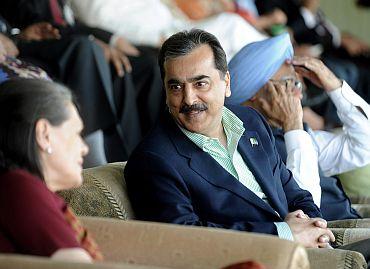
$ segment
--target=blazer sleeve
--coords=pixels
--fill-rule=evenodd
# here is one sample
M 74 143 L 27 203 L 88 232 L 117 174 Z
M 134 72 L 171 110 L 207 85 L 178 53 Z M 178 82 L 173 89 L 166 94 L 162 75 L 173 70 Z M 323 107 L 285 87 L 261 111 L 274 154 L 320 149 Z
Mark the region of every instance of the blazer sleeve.
M 165 159 L 162 157 L 150 152 L 143 152 L 130 157 L 125 170 L 125 177 L 129 196 L 135 213 L 138 219 L 149 221 L 163 222 L 177 224 L 190 225 L 221 228 L 261 233 L 277 235 L 277 229 L 273 222 L 252 222 L 238 221 L 230 223 L 216 223 L 208 221 L 199 217 L 194 210 L 190 191 L 182 177 L 170 163 L 170 158 Z

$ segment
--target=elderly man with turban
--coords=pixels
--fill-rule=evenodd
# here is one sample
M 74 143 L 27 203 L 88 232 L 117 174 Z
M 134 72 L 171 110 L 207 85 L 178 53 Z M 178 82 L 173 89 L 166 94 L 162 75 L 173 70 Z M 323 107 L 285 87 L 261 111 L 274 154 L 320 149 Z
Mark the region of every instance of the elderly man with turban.
M 370 131 L 370 106 L 354 92 L 346 82 L 338 79 L 320 60 L 312 58 L 293 58 L 293 49 L 288 33 L 260 42 L 255 42 L 243 48 L 231 61 L 229 65 L 232 94 L 225 102 L 229 104 L 241 104 L 253 107 L 266 117 L 272 129 L 278 151 L 286 165 L 292 172 L 296 181 L 301 188 L 310 191 L 316 204 L 321 210 L 323 217 L 328 220 L 360 218 L 351 205 L 335 175 L 360 167 L 370 163 L 370 142 L 368 138 Z M 312 131 L 302 120 L 301 92 L 302 84 L 299 80 L 300 76 L 309 80 L 324 90 L 336 106 L 338 115 L 343 123 L 343 127 L 341 131 L 334 134 L 326 131 Z

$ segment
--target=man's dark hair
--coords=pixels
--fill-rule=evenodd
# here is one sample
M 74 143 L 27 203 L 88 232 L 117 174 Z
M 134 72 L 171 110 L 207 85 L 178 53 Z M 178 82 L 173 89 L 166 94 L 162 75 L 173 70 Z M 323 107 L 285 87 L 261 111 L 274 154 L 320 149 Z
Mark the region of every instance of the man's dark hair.
M 37 121 L 41 119 L 46 119 L 54 126 L 60 126 L 69 116 L 67 108 L 67 103 L 74 101 L 71 92 L 65 87 L 59 84 L 48 81 L 36 79 L 18 79 L 20 78 L 6 81 L 0 85 L 0 170 L 5 171 L 11 169 L 19 168 L 24 169 L 44 180 L 39 157 L 39 151 L 36 139 L 35 129 Z
M 165 76 L 164 63 L 169 59 L 187 55 L 193 50 L 198 47 L 205 44 L 209 45 L 213 52 L 215 65 L 216 69 L 220 71 L 223 78 L 228 70 L 226 56 L 224 51 L 221 45 L 215 36 L 205 31 L 198 29 L 191 29 L 193 30 L 179 32 L 173 35 L 168 39 L 164 42 L 159 52 L 158 61 L 161 73 L 162 80 L 164 81 Z

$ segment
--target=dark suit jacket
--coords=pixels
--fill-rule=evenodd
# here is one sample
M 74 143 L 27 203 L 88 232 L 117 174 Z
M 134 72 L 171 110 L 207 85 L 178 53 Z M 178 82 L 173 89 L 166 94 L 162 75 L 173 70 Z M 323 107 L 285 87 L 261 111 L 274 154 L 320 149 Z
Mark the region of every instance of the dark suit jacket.
M 144 220 L 224 228 L 272 234 L 278 234 L 274 222 L 281 222 L 290 211 L 301 209 L 311 217 L 321 217 L 320 211 L 314 204 L 310 193 L 299 188 L 292 176 L 291 172 L 286 169 L 275 147 L 273 135 L 269 127 L 261 115 L 251 108 L 229 107 L 244 122 L 245 132 L 238 145 L 238 150 L 268 198 L 270 204 L 266 203 L 243 185 L 225 170 L 208 154 L 204 152 L 186 137 L 167 113 L 152 132 L 138 147 L 130 157 L 125 170 L 125 177 L 131 202 L 138 218 Z M 258 145 L 251 146 L 250 138 L 258 139 Z
M 320 184 L 322 192 L 320 209 L 322 214 L 325 219 L 329 221 L 334 220 L 351 219 L 355 219 L 360 218 L 356 211 L 351 207 L 351 203 L 344 191 L 339 180 L 335 176 L 327 177 L 322 174 L 320 169 Z M 282 159 L 285 163 L 287 159 L 287 155 L 284 136 L 282 129 L 272 128 L 272 131 L 274 135 L 276 147 Z

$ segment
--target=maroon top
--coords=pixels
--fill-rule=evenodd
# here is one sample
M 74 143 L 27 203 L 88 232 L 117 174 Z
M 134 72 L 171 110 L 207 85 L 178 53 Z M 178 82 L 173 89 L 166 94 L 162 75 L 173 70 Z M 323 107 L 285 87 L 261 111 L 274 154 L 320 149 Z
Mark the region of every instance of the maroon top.
M 50 256 L 59 249 L 66 248 L 81 247 L 77 241 L 75 233 L 64 217 L 64 213 L 66 206 L 65 201 L 48 189 L 44 182 L 37 177 L 23 170 L 17 169 L 0 174 L 0 252 L 11 253 L 15 253 L 44 256 Z

